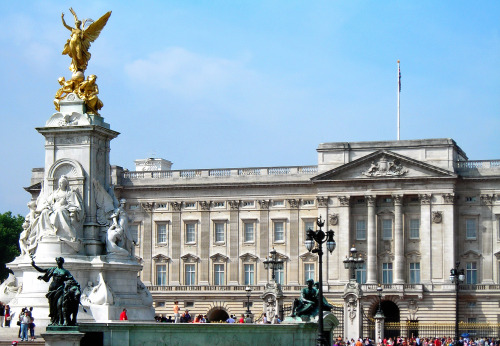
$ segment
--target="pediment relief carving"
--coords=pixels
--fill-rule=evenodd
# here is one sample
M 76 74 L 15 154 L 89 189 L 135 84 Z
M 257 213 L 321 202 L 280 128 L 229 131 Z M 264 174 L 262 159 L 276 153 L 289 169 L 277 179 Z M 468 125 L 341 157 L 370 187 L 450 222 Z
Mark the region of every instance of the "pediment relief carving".
M 317 255 L 313 254 L 309 252 L 307 252 L 299 256 L 300 259 L 305 262 L 309 262 L 316 261 L 317 259 Z
M 277 252 L 276 255 L 277 259 L 281 260 L 286 261 L 290 258 L 284 254 Z
M 181 256 L 181 258 L 184 262 L 188 262 L 192 263 L 195 262 L 199 262 L 200 258 L 198 256 L 188 253 L 188 254 Z
M 226 256 L 220 253 L 213 254 L 215 255 L 210 256 L 210 258 L 213 262 L 217 262 L 221 263 L 223 262 L 227 262 L 229 258 Z
M 421 258 L 421 253 L 418 251 L 411 251 L 407 253 L 405 257 L 409 260 L 417 260 Z
M 394 259 L 394 254 L 387 250 L 385 250 L 377 255 L 378 258 L 382 260 L 391 261 L 395 260 Z
M 240 259 L 245 262 L 250 261 L 257 261 L 258 257 L 258 256 L 255 255 L 250 253 L 247 253 L 240 255 Z
M 402 176 L 408 173 L 410 171 L 406 168 L 405 168 L 399 159 L 388 159 L 386 155 L 382 155 L 378 160 L 379 161 L 373 160 L 370 166 L 367 171 L 362 171 L 361 174 L 370 177 L 398 176 Z
M 169 257 L 162 254 L 159 254 L 151 258 L 157 263 L 166 263 L 170 261 L 171 259 Z
M 456 174 L 441 168 L 398 154 L 385 150 L 380 150 L 348 163 L 318 175 L 312 178 L 313 181 L 336 180 L 344 180 L 387 179 L 410 178 L 449 177 L 456 177 Z
M 463 259 L 478 259 L 482 257 L 482 254 L 481 254 L 477 252 L 472 250 L 468 250 L 460 256 Z

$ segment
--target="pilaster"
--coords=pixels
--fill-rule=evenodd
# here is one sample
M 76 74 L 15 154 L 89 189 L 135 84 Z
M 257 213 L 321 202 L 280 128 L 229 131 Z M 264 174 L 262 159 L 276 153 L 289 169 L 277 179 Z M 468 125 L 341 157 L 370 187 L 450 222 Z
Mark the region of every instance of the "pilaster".
M 424 284 L 430 284 L 432 276 L 432 259 L 431 252 L 428 248 L 432 247 L 431 236 L 431 204 L 432 194 L 420 194 L 419 197 L 421 205 L 420 221 L 421 229 L 421 241 L 420 245 L 421 261 L 421 282 Z
M 175 286 L 176 285 L 180 285 L 180 273 L 181 267 L 180 263 L 181 249 L 181 236 L 182 232 L 181 217 L 181 202 L 171 202 L 172 216 L 172 236 L 171 251 L 172 255 L 171 268 L 170 276 L 171 275 L 170 283 Z
M 367 284 L 377 284 L 377 259 L 376 246 L 377 242 L 376 225 L 376 215 L 375 211 L 376 207 L 376 196 L 371 195 L 367 195 L 365 198 L 367 206 L 367 272 Z
M 394 266 L 395 271 L 394 280 L 394 284 L 403 284 L 405 281 L 404 271 L 405 267 L 405 255 L 404 257 L 405 249 L 404 241 L 402 208 L 403 204 L 403 195 L 393 195 L 394 205 L 395 221 L 394 250 L 395 255 Z
M 230 261 L 229 276 L 228 285 L 238 285 L 239 252 L 239 211 L 240 201 L 236 200 L 228 201 L 230 208 L 230 223 L 229 246 L 229 253 Z
M 209 277 L 211 262 L 209 258 L 210 240 L 211 234 L 210 230 L 213 225 L 211 225 L 210 216 L 210 202 L 204 201 L 200 201 L 199 204 L 201 209 L 200 240 L 200 260 L 199 269 L 200 267 L 199 284 L 202 285 L 209 285 Z
M 259 224 L 255 226 L 254 232 L 257 233 L 257 229 L 260 229 L 259 236 L 255 235 L 255 240 L 259 242 L 257 247 L 258 255 L 262 261 L 268 255 L 270 250 L 268 241 L 269 227 L 269 200 L 260 200 L 259 203 L 260 207 Z M 268 271 L 264 269 L 262 264 L 256 261 L 256 266 L 261 265 L 261 268 L 256 268 L 258 275 L 258 284 L 266 284 L 268 281 Z M 288 280 L 293 280 L 294 273 L 289 269 L 288 276 Z M 290 266 L 293 266 L 292 261 L 290 261 Z
M 339 206 L 338 207 L 338 231 L 336 234 L 335 239 L 337 243 L 337 248 L 334 253 L 337 256 L 329 256 L 329 258 L 336 257 L 335 270 L 336 274 L 333 274 L 337 277 L 331 279 L 336 279 L 342 282 L 349 282 L 349 271 L 344 268 L 343 261 L 344 257 L 349 255 L 350 248 L 353 243 L 354 239 L 352 235 L 350 218 L 351 211 L 350 196 L 339 196 L 338 199 Z
M 298 261 L 299 255 L 299 250 L 301 247 L 299 243 L 299 208 L 300 200 L 289 200 L 290 212 L 289 244 L 288 247 L 291 259 L 298 259 L 289 261 L 289 273 L 294 273 L 294 275 L 290 278 L 289 282 L 291 285 L 298 284 L 298 279 L 299 265 Z

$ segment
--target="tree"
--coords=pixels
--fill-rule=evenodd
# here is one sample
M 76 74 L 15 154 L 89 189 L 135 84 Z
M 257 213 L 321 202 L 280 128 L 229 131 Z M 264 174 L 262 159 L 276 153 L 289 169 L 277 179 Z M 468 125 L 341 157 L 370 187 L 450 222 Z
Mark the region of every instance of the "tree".
M 6 267 L 6 263 L 8 263 L 15 259 L 20 253 L 19 244 L 19 237 L 22 230 L 22 225 L 24 221 L 24 217 L 20 215 L 15 216 L 14 217 L 10 211 L 0 215 L 0 282 L 6 279 L 11 271 Z

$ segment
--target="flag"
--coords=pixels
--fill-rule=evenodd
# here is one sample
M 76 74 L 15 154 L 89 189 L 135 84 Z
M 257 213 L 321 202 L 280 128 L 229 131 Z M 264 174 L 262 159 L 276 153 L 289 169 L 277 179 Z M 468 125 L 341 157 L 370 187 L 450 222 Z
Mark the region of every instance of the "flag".
M 399 76 L 398 81 L 399 88 L 399 92 L 401 92 L 401 73 L 399 65 L 399 61 L 398 63 L 398 72 Z

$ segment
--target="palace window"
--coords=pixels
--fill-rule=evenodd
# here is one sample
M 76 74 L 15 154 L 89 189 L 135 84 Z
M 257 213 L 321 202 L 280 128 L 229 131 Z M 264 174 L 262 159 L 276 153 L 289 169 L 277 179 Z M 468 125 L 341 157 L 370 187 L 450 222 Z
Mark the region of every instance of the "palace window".
M 279 207 L 284 206 L 284 200 L 276 200 L 274 201 L 273 202 L 273 206 L 275 207 Z
M 305 282 L 310 279 L 315 279 L 315 267 L 314 263 L 305 263 L 304 266 L 304 282 Z
M 284 283 L 284 268 L 282 267 L 275 270 L 275 279 L 277 283 L 283 285 Z
M 410 227 L 409 238 L 412 239 L 417 239 L 421 236 L 419 234 L 420 224 L 420 220 L 416 218 L 412 218 L 409 222 L 409 229 Z
M 214 235 L 214 239 L 215 243 L 223 243 L 225 240 L 225 223 L 223 222 L 215 222 L 214 225 L 215 231 Z
M 315 230 L 315 223 L 316 222 L 307 220 L 308 221 L 304 221 L 304 225 L 305 237 L 307 237 L 307 231 L 310 230 Z
M 254 242 L 254 227 L 255 223 L 253 222 L 248 221 L 243 223 L 244 227 L 244 242 L 250 243 L 248 242 Z
M 244 284 L 247 285 L 254 285 L 254 273 L 255 275 L 254 268 L 254 264 L 244 264 L 244 280 L 245 280 Z
M 130 232 L 130 233 L 134 242 L 137 244 L 135 245 L 139 244 L 139 225 L 137 224 L 132 224 L 129 226 Z
M 356 281 L 360 284 L 365 284 L 367 279 L 366 267 L 366 263 L 363 263 L 360 268 L 356 268 L 355 271 Z
M 359 240 L 366 240 L 366 222 L 363 218 L 363 220 L 356 220 L 356 239 Z
M 477 222 L 476 218 L 467 218 L 465 219 L 466 231 L 466 239 L 476 239 L 477 235 Z
M 196 243 L 196 223 L 192 222 L 190 222 L 185 224 L 185 243 L 188 244 L 192 244 Z
M 382 219 L 382 239 L 387 240 L 393 239 L 392 238 L 392 228 L 393 224 L 392 219 Z
M 247 208 L 253 207 L 255 206 L 255 202 L 253 201 L 243 201 L 242 204 L 243 207 L 249 207 Z
M 393 264 L 391 263 L 383 263 L 382 266 L 382 283 L 385 284 L 392 284 L 393 280 Z
M 196 207 L 196 202 L 186 202 L 184 206 L 186 207 L 184 208 L 187 208 L 192 209 Z
M 420 263 L 418 262 L 412 262 L 414 263 L 409 263 L 409 283 L 412 284 L 420 284 Z
M 196 285 L 196 271 L 195 264 L 185 264 L 185 285 Z
M 225 269 L 225 265 L 223 264 L 214 264 L 214 285 L 223 285 L 225 284 L 224 277 Z
M 157 264 L 156 267 L 156 285 L 161 286 L 166 286 L 167 284 L 167 271 L 166 264 Z
M 225 202 L 215 202 L 213 203 L 214 207 L 215 208 L 224 208 L 225 206 Z
M 273 222 L 274 232 L 274 242 L 284 242 L 285 238 L 284 222 L 282 221 L 275 221 Z
M 303 203 L 304 206 L 314 206 L 314 200 L 304 200 Z
M 466 265 L 466 284 L 477 284 L 478 280 L 477 279 L 477 262 L 467 262 Z
M 158 223 L 156 228 L 157 228 L 156 240 L 157 244 L 166 244 L 167 242 L 167 224 L 165 223 Z

